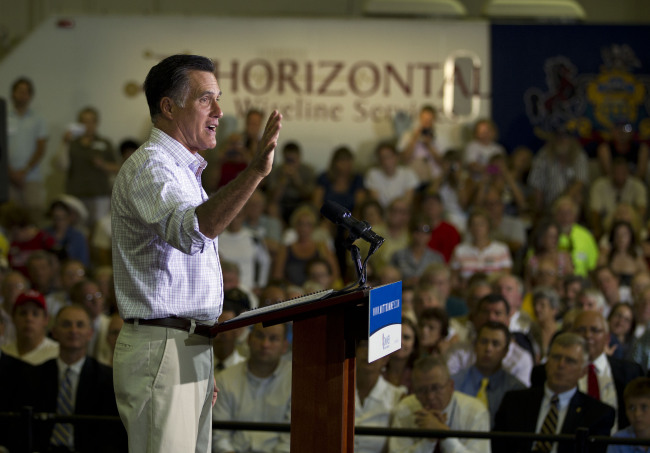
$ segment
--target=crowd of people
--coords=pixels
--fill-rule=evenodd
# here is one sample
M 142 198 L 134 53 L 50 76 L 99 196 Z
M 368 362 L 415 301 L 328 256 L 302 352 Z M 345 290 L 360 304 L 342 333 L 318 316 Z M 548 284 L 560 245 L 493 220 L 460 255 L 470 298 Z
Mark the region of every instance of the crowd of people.
M 329 200 L 339 203 L 386 240 L 368 263 L 368 281 L 372 287 L 402 280 L 402 349 L 368 364 L 367 341 L 357 344 L 355 421 L 358 426 L 572 434 L 580 426 L 600 435 L 650 437 L 650 379 L 645 377 L 650 367 L 650 239 L 647 222 L 647 145 L 635 141 L 628 125 L 618 125 L 590 156 L 567 129 L 557 128 L 537 153 L 522 147 L 508 152 L 499 143 L 495 124 L 486 118 L 476 122 L 471 138 L 463 148 L 442 150 L 436 137 L 436 109 L 424 105 L 409 131 L 377 144 L 373 162 L 359 162 L 348 145 L 334 148 L 328 167 L 320 173 L 311 166 L 299 142 L 285 141 L 273 170 L 218 239 L 225 294 L 221 322 L 253 309 L 319 290 L 343 288 L 360 278 L 345 246 L 346 232 L 319 215 L 320 205 Z M 30 405 L 38 411 L 83 415 L 117 415 L 111 368 L 117 338 L 123 323 L 116 306 L 111 257 L 111 193 L 114 177 L 140 144 L 126 139 L 116 151 L 110 140 L 98 134 L 99 111 L 92 107 L 84 108 L 58 145 L 52 164 L 65 173 L 65 193 L 48 198 L 42 169 L 48 138 L 46 121 L 29 107 L 36 91 L 28 78 L 20 78 L 13 84 L 8 118 L 10 201 L 0 205 L 0 386 L 17 390 L 0 394 L 0 412 Z M 214 369 L 219 396 L 213 409 L 213 421 L 291 422 L 291 324 L 264 327 L 260 325 L 225 332 L 213 339 Z M 548 442 L 355 436 L 355 452 L 569 452 L 567 445 Z M 209 163 L 202 181 L 207 194 L 216 193 L 248 166 L 260 139 L 264 113 L 250 109 L 241 130 L 203 154 Z M 126 451 L 126 434 L 120 425 L 105 426 L 45 423 L 35 434 L 40 451 Z M 285 433 L 213 430 L 213 452 L 289 452 L 290 437 Z M 0 444 L 10 451 L 21 446 L 13 423 L 0 427 Z M 72 399 L 64 405 L 58 396 L 67 381 Z M 608 452 L 634 451 L 628 446 L 610 446 Z M 359 242 L 362 254 L 368 254 L 368 244 Z

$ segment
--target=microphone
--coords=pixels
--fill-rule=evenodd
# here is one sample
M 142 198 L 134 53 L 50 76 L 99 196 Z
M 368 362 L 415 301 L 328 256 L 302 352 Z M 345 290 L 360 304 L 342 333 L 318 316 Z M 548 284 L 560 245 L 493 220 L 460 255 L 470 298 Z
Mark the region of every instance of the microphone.
M 384 242 L 384 238 L 372 231 L 371 226 L 368 222 L 356 220 L 348 210 L 339 204 L 328 199 L 322 206 L 320 211 L 323 216 L 335 224 L 341 226 L 349 231 L 352 242 L 358 238 L 360 238 L 373 245 L 373 249 L 377 249 Z

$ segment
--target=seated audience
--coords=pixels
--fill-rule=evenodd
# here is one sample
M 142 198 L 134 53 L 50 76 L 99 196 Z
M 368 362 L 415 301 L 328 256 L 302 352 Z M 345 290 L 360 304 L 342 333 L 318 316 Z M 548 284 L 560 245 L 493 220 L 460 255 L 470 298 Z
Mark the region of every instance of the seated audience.
M 242 356 L 236 347 L 238 339 L 247 327 L 240 327 L 242 328 L 227 330 L 219 333 L 213 340 L 214 367 L 215 375 L 229 367 L 237 364 L 246 360 L 246 357 Z M 244 311 L 243 307 L 239 304 L 229 299 L 224 294 L 224 299 L 222 313 L 219 317 L 218 322 L 221 323 L 234 318 Z
M 472 365 L 475 361 L 474 341 L 476 337 L 476 333 L 487 321 L 497 321 L 509 326 L 509 306 L 503 297 L 497 294 L 488 294 L 479 300 L 476 309 L 470 317 L 474 331 L 465 342 L 459 342 L 451 346 L 447 355 L 447 364 L 451 373 L 454 374 Z M 533 367 L 533 356 L 513 340 L 508 347 L 508 352 L 502 362 L 504 369 L 516 377 L 526 385 L 530 385 L 530 374 Z
M 60 346 L 60 352 L 57 358 L 49 360 L 37 368 L 37 378 L 42 396 L 35 408 L 38 412 L 54 412 L 60 415 L 95 415 L 114 416 L 118 415 L 113 386 L 112 370 L 86 355 L 88 343 L 92 336 L 93 329 L 89 314 L 83 306 L 71 305 L 61 309 L 56 317 L 52 333 Z M 60 451 L 90 452 L 115 453 L 126 450 L 126 432 L 121 424 L 101 424 L 75 425 L 64 423 L 46 423 L 36 437 L 42 451 L 62 452 Z
M 281 359 L 289 345 L 286 336 L 287 332 L 286 325 L 280 324 L 264 328 L 261 324 L 255 324 L 248 338 L 250 357 L 246 360 L 224 370 L 216 376 L 216 386 L 220 391 L 213 409 L 213 421 L 240 421 L 282 423 L 289 423 L 291 410 L 291 362 Z M 289 433 L 235 430 L 229 431 L 216 429 L 213 433 L 213 453 L 238 452 L 244 451 L 259 452 L 289 452 Z
M 466 146 L 464 152 L 464 164 L 468 169 L 474 179 L 479 179 L 484 175 L 487 170 L 488 174 L 492 169 L 488 167 L 491 157 L 505 154 L 505 150 L 502 145 L 498 144 L 496 141 L 498 133 L 496 125 L 492 120 L 486 119 L 479 119 L 475 124 L 473 130 L 473 138 Z
M 99 287 L 93 280 L 88 279 L 84 279 L 74 285 L 71 291 L 71 302 L 85 306 L 91 316 L 92 328 L 92 336 L 88 344 L 88 356 L 92 357 L 103 363 L 108 363 L 111 359 L 111 349 L 106 340 L 110 321 L 109 317 L 105 312 L 105 303 L 103 294 L 100 292 Z
M 626 387 L 624 392 L 625 410 L 628 418 L 630 422 L 630 426 L 614 433 L 612 437 L 624 439 L 641 438 L 645 439 L 650 438 L 650 421 L 649 417 L 650 405 L 650 378 L 646 377 L 638 377 L 631 381 Z M 607 453 L 641 453 L 647 451 L 647 447 L 636 446 L 632 445 L 620 445 L 610 444 L 607 449 Z
M 60 260 L 73 259 L 81 261 L 86 267 L 90 266 L 90 256 L 88 240 L 84 233 L 78 229 L 73 224 L 73 209 L 63 201 L 59 200 L 55 200 L 49 207 L 48 215 L 52 223 L 43 230 L 56 240 L 55 249 Z
M 312 198 L 313 205 L 320 209 L 326 200 L 335 202 L 342 206 L 352 213 L 359 208 L 365 197 L 365 191 L 363 179 L 363 175 L 356 171 L 353 152 L 347 146 L 340 146 L 335 149 L 332 155 L 327 169 L 319 174 L 316 181 L 316 186 Z M 347 275 L 347 250 L 344 245 L 346 230 L 341 227 L 336 227 L 335 246 L 337 259 L 342 275 Z
M 10 245 L 9 252 L 7 257 L 10 267 L 28 276 L 27 265 L 28 256 L 38 250 L 51 251 L 55 246 L 55 239 L 41 229 L 36 226 L 31 217 L 30 211 L 26 208 L 10 202 L 0 206 L 0 225 L 6 232 L 10 241 Z
M 605 298 L 607 304 L 606 313 L 608 314 L 614 304 L 621 302 L 631 302 L 631 291 L 629 286 L 621 285 L 619 277 L 608 266 L 604 265 L 596 268 L 593 273 L 593 278 L 595 285 L 601 292 Z
M 418 328 L 416 324 L 408 317 L 402 316 L 402 327 L 401 348 L 389 355 L 389 359 L 383 371 L 383 376 L 386 381 L 396 386 L 402 386 L 407 389 L 407 393 L 411 393 L 411 376 L 414 362 L 418 358 L 420 349 L 419 347 Z
M 546 260 L 552 263 L 559 278 L 563 278 L 573 274 L 573 265 L 571 256 L 567 251 L 559 249 L 559 239 L 560 231 L 558 226 L 553 220 L 543 220 L 537 225 L 533 231 L 531 239 L 531 248 L 525 261 L 524 272 L 526 285 L 530 288 L 537 273 L 541 262 Z
M 239 269 L 240 283 L 244 288 L 254 292 L 265 286 L 268 280 L 271 266 L 271 257 L 263 242 L 255 236 L 253 232 L 244 225 L 245 219 L 245 210 L 241 210 L 219 236 L 219 257 L 238 265 Z
M 537 344 L 536 351 L 538 358 L 537 362 L 545 362 L 548 354 L 551 342 L 560 329 L 560 325 L 557 320 L 560 309 L 560 303 L 559 296 L 554 289 L 547 287 L 538 287 L 533 290 L 532 296 L 533 304 L 536 317 L 536 321 L 533 325 L 531 330 Z
M 441 196 L 438 192 L 427 190 L 422 196 L 420 203 L 420 209 L 428 219 L 428 224 L 431 229 L 428 245 L 431 249 L 442 254 L 446 263 L 449 263 L 454 249 L 461 241 L 460 234 L 455 226 L 445 220 L 444 215 L 444 207 Z
M 29 289 L 30 285 L 29 281 L 22 273 L 15 271 L 11 271 L 5 276 L 0 284 L 0 296 L 1 300 L 0 309 L 0 317 L 3 322 L 3 334 L 0 340 L 0 346 L 12 342 L 16 341 L 16 332 L 12 316 L 14 304 L 18 296 Z
M 645 180 L 648 163 L 648 146 L 635 138 L 633 126 L 626 122 L 617 122 L 613 127 L 608 140 L 600 144 L 597 150 L 598 159 L 602 172 L 606 175 L 612 174 L 612 163 L 618 157 L 622 157 L 627 163 L 629 168 L 630 174 L 635 176 L 642 180 Z
M 59 346 L 57 342 L 47 337 L 48 314 L 45 299 L 40 293 L 31 290 L 21 294 L 17 297 L 12 310 L 12 318 L 16 331 L 16 340 L 2 346 L 2 353 L 18 358 L 32 365 L 38 365 L 59 355 Z
M 608 265 L 623 285 L 630 286 L 634 275 L 640 272 L 648 272 L 648 267 L 643 252 L 633 228 L 629 222 L 623 221 L 617 221 L 612 227 L 607 245 L 601 253 L 599 260 L 599 264 Z
M 396 428 L 447 430 L 488 431 L 490 424 L 489 414 L 484 404 L 475 398 L 456 391 L 448 369 L 442 359 L 433 357 L 422 357 L 415 362 L 412 376 L 413 394 L 406 397 L 396 407 L 391 427 Z M 490 445 L 488 440 L 467 438 L 420 438 L 392 437 L 389 441 L 389 453 L 413 452 L 470 453 L 490 453 Z
M 545 384 L 525 389 L 506 393 L 495 416 L 494 431 L 551 434 L 574 434 L 577 428 L 588 428 L 589 434 L 605 436 L 609 435 L 614 424 L 615 412 L 613 408 L 581 392 L 578 388 L 578 380 L 586 375 L 588 360 L 587 344 L 583 338 L 573 333 L 563 333 L 554 339 L 545 366 L 547 377 Z M 524 439 L 500 439 L 496 438 L 491 441 L 494 453 L 512 453 L 538 451 L 546 452 L 569 453 L 576 449 L 571 443 L 557 443 Z M 594 444 L 594 452 L 605 452 L 605 445 Z
M 431 228 L 427 223 L 427 219 L 422 215 L 415 215 L 411 217 L 410 226 L 410 230 L 411 234 L 408 246 L 402 249 L 395 251 L 390 259 L 389 263 L 399 269 L 405 284 L 415 284 L 428 266 L 435 263 L 444 263 L 444 257 L 439 253 L 430 249 L 428 243 L 430 238 Z
M 393 144 L 388 142 L 383 142 L 378 144 L 375 150 L 375 155 L 378 165 L 371 168 L 365 173 L 364 184 L 367 189 L 370 198 L 376 200 L 386 209 L 394 199 L 403 198 L 410 205 L 413 200 L 415 191 L 419 184 L 419 180 L 417 175 L 411 168 L 401 165 L 399 161 L 400 157 L 398 152 Z
M 302 149 L 296 142 L 288 142 L 282 148 L 282 162 L 274 166 L 266 184 L 272 211 L 288 225 L 295 209 L 304 204 L 310 202 L 315 187 L 316 179 L 313 168 L 302 161 Z
M 599 312 L 586 310 L 578 313 L 573 323 L 572 331 L 584 338 L 587 350 L 587 359 L 586 363 L 587 373 L 578 379 L 578 388 L 593 398 L 607 404 L 615 409 L 618 417 L 618 428 L 625 428 L 629 423 L 624 411 L 623 393 L 626 385 L 633 379 L 644 374 L 639 364 L 626 360 L 617 359 L 607 355 L 606 350 L 609 340 L 609 334 L 608 325 L 604 317 Z M 544 375 L 544 368 L 537 366 L 533 371 L 532 379 L 534 385 L 541 385 L 548 377 Z
M 356 376 L 355 399 L 355 426 L 385 428 L 389 427 L 393 411 L 402 397 L 406 394 L 406 388 L 395 386 L 385 380 L 382 376 L 382 369 L 388 361 L 387 355 L 370 363 L 368 363 L 368 340 L 361 340 L 357 346 L 356 351 Z M 385 451 L 388 438 L 379 436 L 360 436 L 354 435 L 354 453 L 373 453 Z
M 635 323 L 633 308 L 630 304 L 622 302 L 614 305 L 611 310 L 607 319 L 610 333 L 610 338 L 607 350 L 611 356 L 619 359 L 623 359 L 628 357 L 631 346 L 634 339 Z
M 455 280 L 459 286 L 465 283 L 469 277 L 475 273 L 480 272 L 490 275 L 502 271 L 509 271 L 513 264 L 509 249 L 505 244 L 491 239 L 491 221 L 485 211 L 475 209 L 469 217 L 468 222 L 468 228 L 471 235 L 471 242 L 464 242 L 458 245 L 454 250 L 451 261 L 450 266 L 456 275 Z
M 618 158 L 612 162 L 611 173 L 596 179 L 591 185 L 589 197 L 589 218 L 591 230 L 595 237 L 600 237 L 607 230 L 606 225 L 610 224 L 618 204 L 623 203 L 630 205 L 641 219 L 645 218 L 647 206 L 647 194 L 643 179 L 630 175 L 628 166 L 624 159 Z
M 445 355 L 450 344 L 445 340 L 449 333 L 449 321 L 446 313 L 443 308 L 436 307 L 426 308 L 419 313 L 418 318 L 418 334 L 420 351 L 420 355 L 429 355 L 436 356 Z
M 326 243 L 314 239 L 313 234 L 318 218 L 311 205 L 303 205 L 293 211 L 291 218 L 291 225 L 297 233 L 297 240 L 289 245 L 280 248 L 272 267 L 272 278 L 285 280 L 290 283 L 301 287 L 307 281 L 306 263 L 317 257 L 325 258 L 332 268 L 335 279 L 339 278 L 339 271 L 335 256 L 333 252 Z
M 535 210 L 539 215 L 552 206 L 560 196 L 567 196 L 580 204 L 584 196 L 583 192 L 589 183 L 588 164 L 588 158 L 577 139 L 571 136 L 564 126 L 560 126 L 549 138 L 547 142 L 534 157 L 528 179 L 528 185 L 534 189 L 535 195 Z
M 507 391 L 525 389 L 525 385 L 515 377 L 502 368 L 502 362 L 508 351 L 508 346 L 511 340 L 511 335 L 508 327 L 501 323 L 493 321 L 488 321 L 479 330 L 474 347 L 476 360 L 471 366 L 451 376 L 456 390 L 479 399 L 489 411 L 491 427 L 494 423 L 494 417 L 504 395 Z
M 489 186 L 485 191 L 480 202 L 475 203 L 484 209 L 490 217 L 492 235 L 495 240 L 507 244 L 512 255 L 517 256 L 526 241 L 526 227 L 523 221 L 518 217 L 505 214 L 505 205 L 501 195 L 501 191 L 493 186 Z
M 426 267 L 419 280 L 418 284 L 429 284 L 435 287 L 438 291 L 440 297 L 444 302 L 444 307 L 450 318 L 467 315 L 468 309 L 466 302 L 461 298 L 451 294 L 452 284 L 452 274 L 450 269 L 445 263 L 433 263 Z
M 560 236 L 558 245 L 560 249 L 570 253 L 575 274 L 586 277 L 596 267 L 599 255 L 599 250 L 595 239 L 591 232 L 577 222 L 579 210 L 578 205 L 571 197 L 563 196 L 556 201 L 553 206 L 554 219 L 558 225 Z

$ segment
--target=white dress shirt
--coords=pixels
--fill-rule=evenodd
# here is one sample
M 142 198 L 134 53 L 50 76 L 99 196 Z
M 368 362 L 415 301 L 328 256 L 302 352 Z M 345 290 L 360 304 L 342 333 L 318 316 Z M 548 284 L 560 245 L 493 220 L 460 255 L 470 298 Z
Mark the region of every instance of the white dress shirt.
M 488 412 L 484 404 L 476 398 L 454 391 L 450 402 L 443 412 L 447 417 L 447 425 L 452 430 L 482 431 L 486 432 L 490 430 L 490 420 Z M 441 453 L 491 453 L 490 440 L 467 438 L 463 439 L 455 438 L 447 438 L 441 441 Z M 389 439 L 389 453 L 432 453 L 438 441 L 434 439 L 418 439 L 402 437 L 394 437 Z M 423 408 L 418 399 L 413 395 L 409 395 L 400 402 L 395 410 L 392 427 L 397 428 L 417 428 L 414 413 Z
M 291 363 L 282 359 L 274 373 L 266 378 L 259 378 L 248 372 L 248 361 L 240 363 L 224 370 L 216 376 L 216 386 L 220 389 L 218 398 L 213 409 L 213 420 L 282 423 L 290 423 L 291 401 Z M 213 453 L 235 452 L 253 452 L 258 453 L 289 452 L 289 433 L 281 433 L 254 431 L 235 431 L 213 430 Z
M 612 429 L 612 433 L 616 432 L 618 421 L 618 406 L 617 393 L 610 366 L 605 353 L 604 352 L 592 362 L 594 365 L 598 381 L 600 401 L 611 406 L 615 409 L 617 415 Z M 578 381 L 578 387 L 581 392 L 588 394 L 588 374 L 586 374 Z
M 388 382 L 381 375 L 377 382 L 367 397 L 361 403 L 358 392 L 355 388 L 355 426 L 374 427 L 389 427 L 392 413 L 402 397 L 406 394 L 406 388 L 402 386 L 398 387 Z M 387 441 L 387 437 L 375 436 L 354 436 L 354 453 L 374 453 L 382 451 Z

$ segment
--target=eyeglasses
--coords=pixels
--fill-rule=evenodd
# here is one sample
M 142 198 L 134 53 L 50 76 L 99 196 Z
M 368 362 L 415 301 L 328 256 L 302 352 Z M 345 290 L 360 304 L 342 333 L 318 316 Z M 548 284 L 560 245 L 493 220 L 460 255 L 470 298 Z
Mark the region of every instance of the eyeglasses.
M 85 300 L 88 301 L 97 300 L 102 299 L 103 296 L 101 292 L 97 292 L 93 294 L 86 294 L 85 296 Z
M 414 232 L 418 232 L 427 233 L 431 232 L 431 227 L 428 225 L 419 225 L 421 226 L 414 227 L 413 230 Z

